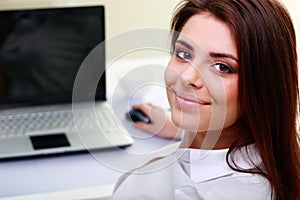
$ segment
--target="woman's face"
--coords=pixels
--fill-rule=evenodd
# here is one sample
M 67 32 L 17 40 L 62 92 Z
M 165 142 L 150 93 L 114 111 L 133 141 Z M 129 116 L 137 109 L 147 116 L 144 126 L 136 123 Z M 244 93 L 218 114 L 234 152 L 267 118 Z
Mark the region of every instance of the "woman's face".
M 228 26 L 211 15 L 206 13 L 193 16 L 185 23 L 175 44 L 175 48 L 165 73 L 165 79 L 167 87 L 167 94 L 171 109 L 173 122 L 179 127 L 188 131 L 199 132 L 204 132 L 210 130 L 220 130 L 229 129 L 239 118 L 241 114 L 238 104 L 238 72 L 239 70 L 237 50 L 235 40 Z

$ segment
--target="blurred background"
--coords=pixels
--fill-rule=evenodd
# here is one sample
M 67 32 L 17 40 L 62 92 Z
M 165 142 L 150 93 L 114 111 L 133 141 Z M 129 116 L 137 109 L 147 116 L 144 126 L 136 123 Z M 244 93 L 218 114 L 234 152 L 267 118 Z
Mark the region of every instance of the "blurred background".
M 106 8 L 106 28 L 107 38 L 111 37 L 122 32 L 139 28 L 150 27 L 161 28 L 168 29 L 174 9 L 180 0 L 110 0 L 10 0 L 6 1 L 0 1 L 0 9 L 4 10 L 4 9 L 27 8 L 56 7 L 65 6 L 86 5 L 103 4 Z M 299 10 L 300 2 L 296 0 L 281 0 L 286 6 L 290 12 L 294 22 L 298 37 L 299 44 L 300 42 L 299 38 L 300 36 L 300 14 Z
M 150 28 L 169 29 L 170 25 L 170 20 L 175 9 L 180 0 L 12 0 L 4 1 L 0 1 L 0 9 L 5 10 L 29 8 L 41 8 L 69 6 L 92 5 L 104 5 L 106 10 L 106 39 L 109 40 L 128 31 L 144 28 Z M 108 80 L 108 91 L 114 91 L 116 86 L 115 83 L 122 82 L 121 85 L 125 86 L 130 85 L 126 89 L 128 92 L 139 83 L 137 79 L 132 77 L 142 77 L 150 80 L 159 75 L 148 72 L 145 76 L 144 70 L 133 70 L 139 67 L 151 64 L 167 66 L 168 58 L 167 54 L 160 54 L 160 52 L 148 53 L 150 52 L 139 51 L 141 52 L 132 52 L 127 55 L 121 57 L 113 62 L 107 72 L 116 75 L 117 80 Z M 281 0 L 285 5 L 289 11 L 293 20 L 297 35 L 298 49 L 298 53 L 300 58 L 300 14 L 299 9 L 300 5 L 300 1 L 296 0 Z M 125 46 L 130 41 L 123 40 Z M 108 49 L 108 54 L 113 53 Z
M 102 0 L 14 0 L 4 1 L 0 1 L 0 10 L 6 10 L 28 8 L 41 8 L 69 6 L 92 5 L 104 5 L 106 10 L 106 40 L 113 38 L 125 32 L 143 28 L 150 28 L 169 29 L 170 25 L 170 20 L 175 9 L 180 0 Z M 132 72 L 132 69 L 137 67 L 142 64 L 144 65 L 156 63 L 163 65 L 167 65 L 168 58 L 165 54 L 161 56 L 160 53 L 150 53 L 151 60 L 149 62 L 149 52 L 135 52 L 122 57 L 112 64 L 119 67 L 110 67 L 111 71 L 117 74 L 118 78 L 122 78 L 124 74 L 128 74 L 127 80 L 139 76 L 133 73 L 129 74 L 128 72 Z M 300 8 L 300 1 L 296 0 L 281 0 L 286 6 L 290 13 L 293 20 L 297 35 L 298 49 L 298 53 L 300 58 L 300 12 L 296 10 Z M 114 86 L 112 83 L 108 83 L 109 88 L 113 90 Z M 108 49 L 109 54 L 114 52 L 112 52 Z
M 5 10 L 20 8 L 34 8 L 57 7 L 66 6 L 89 5 L 95 5 L 101 4 L 105 6 L 106 10 L 106 37 L 108 38 L 120 33 L 131 30 L 140 28 L 151 27 L 162 28 L 166 29 L 169 28 L 169 23 L 174 9 L 179 0 L 111 0 L 11 0 L 7 1 L 0 1 L 0 9 Z

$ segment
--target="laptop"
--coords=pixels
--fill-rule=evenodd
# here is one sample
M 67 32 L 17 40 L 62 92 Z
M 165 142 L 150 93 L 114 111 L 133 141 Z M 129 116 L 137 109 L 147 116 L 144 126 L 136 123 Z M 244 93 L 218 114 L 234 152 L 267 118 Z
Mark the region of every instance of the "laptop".
M 105 45 L 96 46 L 105 40 L 105 20 L 104 5 L 97 6 L 56 8 L 21 10 L 0 11 L 0 150 L 0 159 L 79 151 L 100 149 L 114 147 L 124 147 L 132 144 L 133 140 L 116 116 L 106 98 L 105 55 Z M 103 71 L 91 99 L 89 88 L 85 87 L 76 87 L 76 93 L 82 95 L 74 101 L 74 87 L 76 78 L 84 60 L 95 47 L 97 47 L 97 62 L 94 67 Z M 88 76 L 85 81 L 89 81 Z

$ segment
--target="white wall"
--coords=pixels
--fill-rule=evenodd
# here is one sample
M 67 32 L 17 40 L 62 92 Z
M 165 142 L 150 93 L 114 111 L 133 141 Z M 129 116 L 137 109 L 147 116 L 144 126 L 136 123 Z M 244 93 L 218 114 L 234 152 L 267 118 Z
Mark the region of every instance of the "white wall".
M 28 7 L 26 8 L 41 7 L 49 7 L 68 6 L 90 4 L 102 4 L 106 6 L 107 23 L 106 28 L 107 38 L 113 36 L 122 32 L 145 27 L 152 27 L 168 29 L 171 17 L 176 4 L 181 0 L 2 0 L 0 3 L 0 9 L 11 9 Z M 287 7 L 290 12 L 293 19 L 296 31 L 298 44 L 298 51 L 300 55 L 300 11 L 299 13 L 300 4 L 299 0 L 281 0 Z
M 139 28 L 152 27 L 168 29 L 171 17 L 174 9 L 179 0 L 2 0 L 0 3 L 0 9 L 30 8 L 51 7 L 67 6 L 82 5 L 89 5 L 100 4 L 105 5 L 106 9 L 106 15 L 107 19 L 106 24 L 106 28 L 107 38 L 111 37 L 124 31 L 127 31 Z
M 300 63 L 300 11 L 299 13 L 300 5 L 300 1 L 298 0 L 282 0 L 282 1 L 286 6 L 291 15 L 294 25 L 296 31 L 297 43 L 297 48 L 298 52 L 299 62 Z M 300 64 L 298 65 L 300 66 Z
M 0 9 L 10 9 L 21 8 L 48 7 L 69 6 L 78 5 L 101 4 L 106 6 L 107 23 L 106 28 L 108 38 L 121 32 L 144 27 L 154 27 L 168 29 L 171 17 L 175 7 L 180 0 L 2 0 L 0 3 Z M 290 12 L 293 19 L 297 34 L 298 40 L 298 48 L 300 53 L 300 12 L 298 11 L 300 7 L 300 2 L 297 0 L 281 0 L 287 7 Z

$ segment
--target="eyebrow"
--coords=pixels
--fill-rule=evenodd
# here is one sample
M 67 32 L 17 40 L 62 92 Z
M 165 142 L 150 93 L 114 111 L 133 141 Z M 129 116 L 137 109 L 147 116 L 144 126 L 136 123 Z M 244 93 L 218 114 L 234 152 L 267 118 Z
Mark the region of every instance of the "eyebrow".
M 225 53 L 219 53 L 211 52 L 208 54 L 212 57 L 219 58 L 228 58 L 234 60 L 238 63 L 239 62 L 238 59 L 233 56 L 233 55 Z
M 189 49 L 189 50 L 194 51 L 194 48 L 188 43 L 183 40 L 177 40 L 176 43 L 178 43 L 184 46 Z
M 211 52 L 208 54 L 212 57 L 217 58 L 228 58 L 233 60 L 237 62 L 237 63 L 239 62 L 237 58 L 234 56 L 230 54 L 224 53 Z M 194 51 L 194 48 L 190 44 L 183 40 L 177 40 L 176 43 L 178 43 L 184 46 L 188 49 L 192 51 Z

